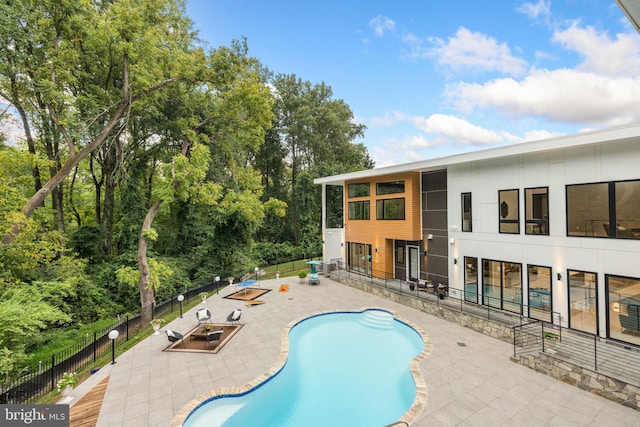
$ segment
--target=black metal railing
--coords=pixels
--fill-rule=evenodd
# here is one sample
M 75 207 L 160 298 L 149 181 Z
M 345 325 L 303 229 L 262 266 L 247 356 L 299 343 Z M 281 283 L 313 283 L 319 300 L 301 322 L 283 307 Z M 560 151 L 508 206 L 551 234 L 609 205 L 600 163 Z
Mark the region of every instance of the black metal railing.
M 340 259 L 331 260 L 332 269 L 337 274 L 348 279 L 362 282 L 404 294 L 409 294 L 421 300 L 427 300 L 446 307 L 451 310 L 471 315 L 511 326 L 520 325 L 532 321 L 525 313 L 529 313 L 529 307 L 521 302 L 512 302 L 486 296 L 482 298 L 485 304 L 478 303 L 478 295 L 473 295 L 468 291 L 451 288 L 443 284 L 423 281 L 414 282 L 395 278 L 389 273 L 374 270 L 366 271 L 347 269 Z M 560 318 L 558 313 L 549 313 L 549 318 L 558 323 Z

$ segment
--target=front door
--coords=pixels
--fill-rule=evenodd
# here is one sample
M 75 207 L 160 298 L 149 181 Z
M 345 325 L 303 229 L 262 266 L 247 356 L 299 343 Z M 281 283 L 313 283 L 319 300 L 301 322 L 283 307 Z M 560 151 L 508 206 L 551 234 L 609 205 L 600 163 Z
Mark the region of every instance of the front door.
M 410 281 L 418 281 L 419 277 L 419 268 L 420 270 L 419 261 L 419 247 L 413 246 L 407 246 L 407 250 L 408 256 L 407 255 L 408 264 L 407 275 L 408 275 L 407 279 Z

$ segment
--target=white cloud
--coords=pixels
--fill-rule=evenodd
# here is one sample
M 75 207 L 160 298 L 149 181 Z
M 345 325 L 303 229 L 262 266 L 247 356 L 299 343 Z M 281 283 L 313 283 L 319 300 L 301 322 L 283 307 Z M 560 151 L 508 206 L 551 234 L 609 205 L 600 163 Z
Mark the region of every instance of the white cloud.
M 435 133 L 458 145 L 489 146 L 499 144 L 503 141 L 502 137 L 495 132 L 483 128 L 458 117 L 452 115 L 438 114 L 433 114 L 427 118 L 421 117 L 415 117 L 414 122 L 419 129 L 429 133 Z
M 391 31 L 395 29 L 395 21 L 387 17 L 379 15 L 369 20 L 369 26 L 374 32 L 378 37 L 382 37 L 386 32 Z
M 618 34 L 613 41 L 606 32 L 598 33 L 592 26 L 580 27 L 575 23 L 563 31 L 557 31 L 553 34 L 552 41 L 558 43 L 567 50 L 574 51 L 584 57 L 584 62 L 578 67 L 585 71 L 614 76 L 637 76 L 640 72 L 640 36 L 636 33 Z
M 517 11 L 526 15 L 531 19 L 537 20 L 541 20 L 548 23 L 551 13 L 551 3 L 544 0 L 539 0 L 536 4 L 530 3 L 524 3 L 517 8 Z
M 361 123 L 365 123 L 369 127 L 388 127 L 400 122 L 406 121 L 406 117 L 402 113 L 395 111 L 384 113 L 384 116 L 379 116 L 367 119 L 363 119 Z
M 439 64 L 455 71 L 468 70 L 493 71 L 511 75 L 520 75 L 526 71 L 526 61 L 513 55 L 506 43 L 500 43 L 495 39 L 481 33 L 471 31 L 461 26 L 456 33 L 454 37 L 450 37 L 447 42 L 439 39 L 431 39 L 439 46 L 431 50 L 430 54 L 434 56 Z
M 640 78 L 613 78 L 606 76 L 566 69 L 552 71 L 544 70 L 535 70 L 520 82 L 510 78 L 492 80 L 483 84 L 475 83 L 460 83 L 446 87 L 446 95 L 460 111 L 469 112 L 478 109 L 496 109 L 506 115 L 517 117 L 536 116 L 555 122 L 564 122 L 602 126 L 614 126 L 630 124 L 640 120 Z

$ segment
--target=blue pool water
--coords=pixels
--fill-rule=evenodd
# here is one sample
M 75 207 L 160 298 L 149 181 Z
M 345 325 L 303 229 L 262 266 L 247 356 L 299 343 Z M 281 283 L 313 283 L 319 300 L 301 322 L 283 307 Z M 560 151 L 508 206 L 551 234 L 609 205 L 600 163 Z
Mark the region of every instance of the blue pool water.
M 217 397 L 202 404 L 189 415 L 183 425 L 187 427 L 236 426 L 305 426 L 383 426 L 396 421 L 411 407 L 416 395 L 416 386 L 409 369 L 410 361 L 424 349 L 424 340 L 413 328 L 393 318 L 390 313 L 380 310 L 368 310 L 360 313 L 332 313 L 313 316 L 298 323 L 289 332 L 289 357 L 283 368 L 269 380 L 243 395 Z

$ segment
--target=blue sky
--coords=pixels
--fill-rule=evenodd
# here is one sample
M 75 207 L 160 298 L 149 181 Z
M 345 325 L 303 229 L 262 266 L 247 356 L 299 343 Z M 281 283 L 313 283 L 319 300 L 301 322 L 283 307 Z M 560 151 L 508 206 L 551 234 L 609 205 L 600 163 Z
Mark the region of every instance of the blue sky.
M 590 130 L 638 123 L 640 116 L 640 37 L 614 0 L 501 1 L 383 0 L 328 0 L 317 2 L 282 0 L 187 0 L 187 12 L 201 36 L 213 48 L 229 44 L 231 40 L 246 37 L 250 54 L 275 73 L 294 74 L 301 79 L 331 86 L 335 99 L 343 99 L 352 109 L 356 121 L 368 126 L 363 141 L 378 167 Z

